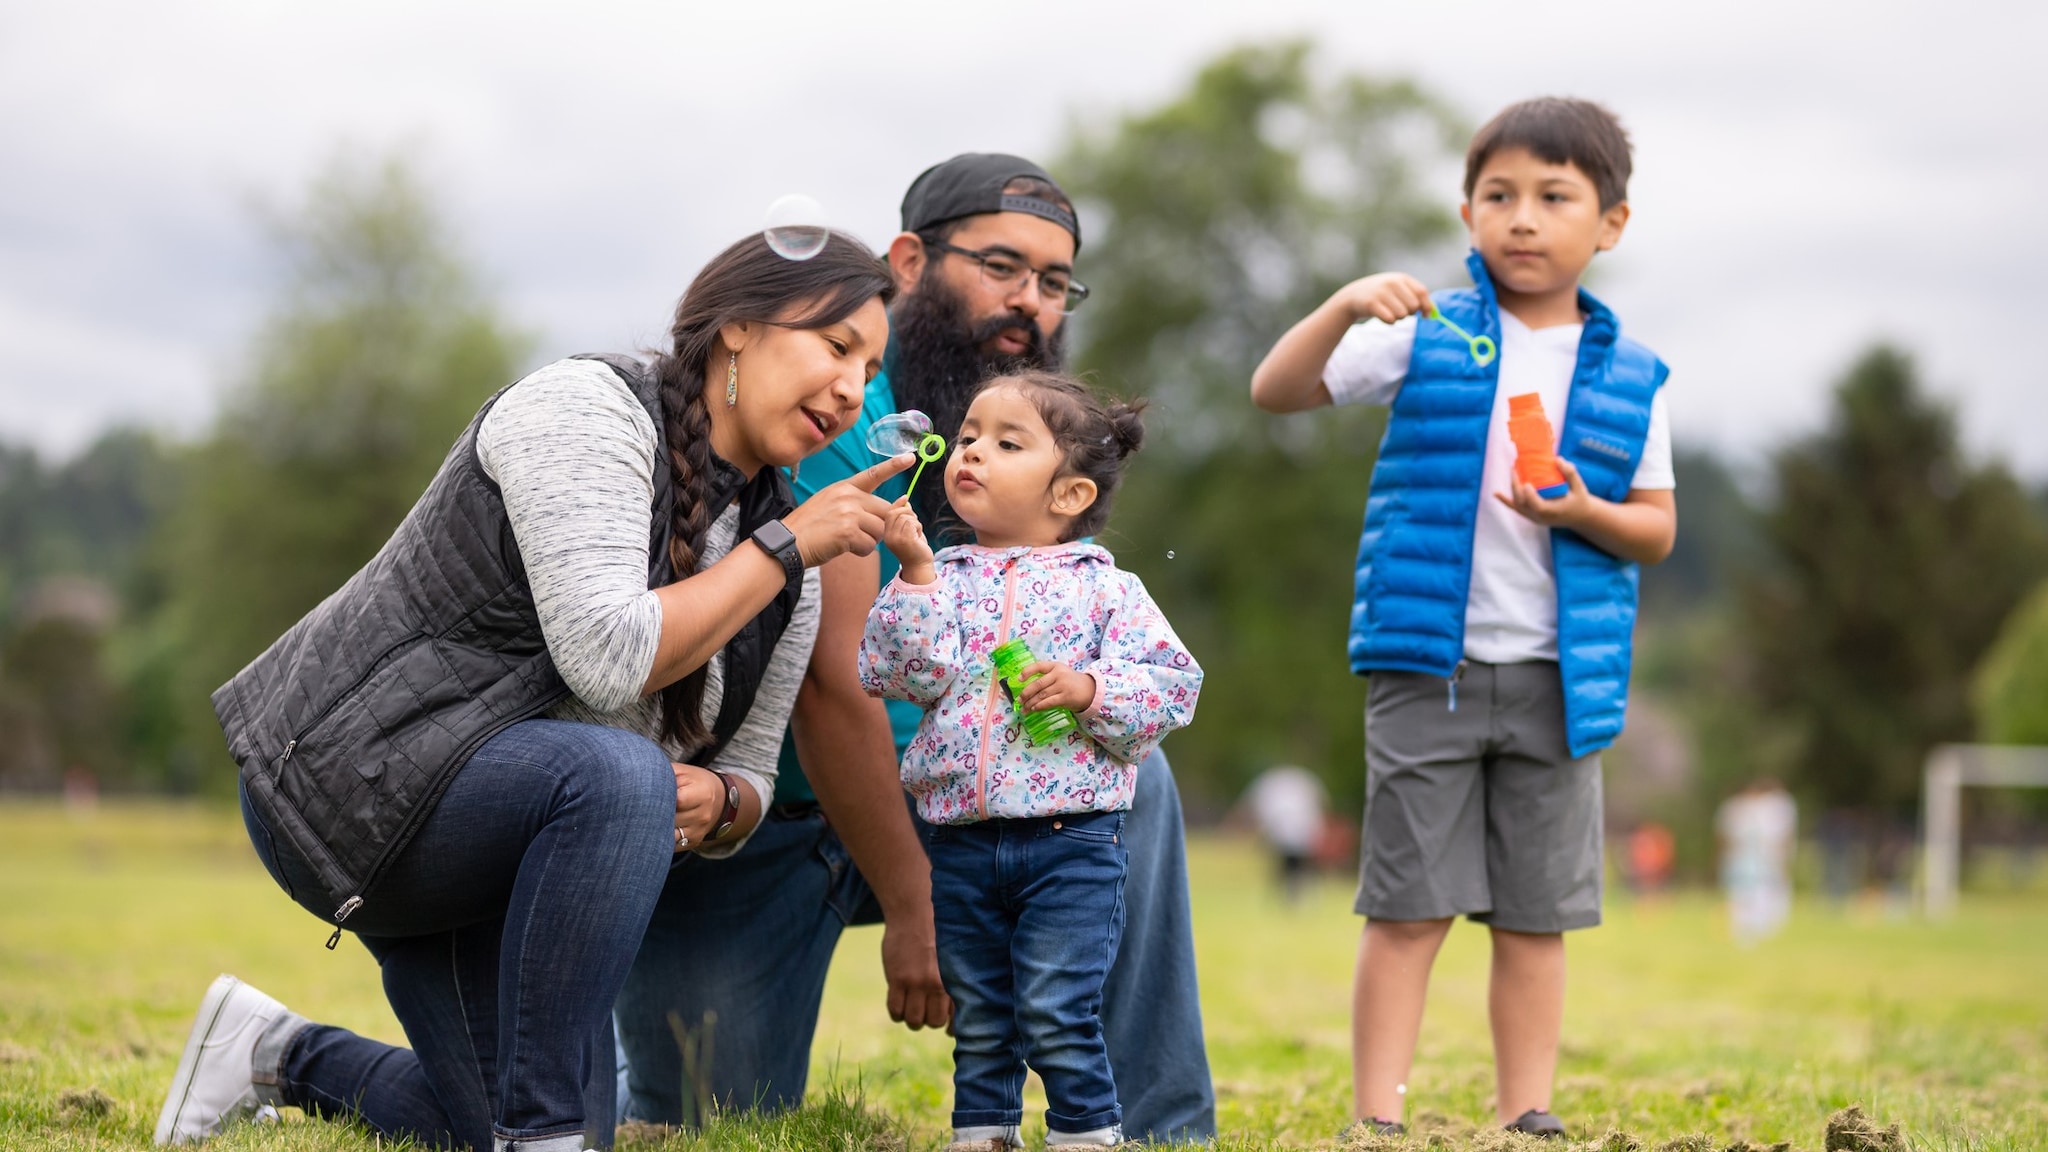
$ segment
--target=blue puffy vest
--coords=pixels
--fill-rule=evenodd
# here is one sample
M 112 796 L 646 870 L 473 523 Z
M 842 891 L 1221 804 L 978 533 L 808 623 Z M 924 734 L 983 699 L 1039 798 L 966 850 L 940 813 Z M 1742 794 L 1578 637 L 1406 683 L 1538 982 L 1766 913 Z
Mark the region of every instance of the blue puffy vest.
M 1485 452 L 1497 388 L 1499 360 L 1477 365 L 1467 343 L 1443 324 L 1419 319 L 1410 369 L 1394 402 L 1372 479 L 1358 554 L 1349 653 L 1354 673 L 1390 668 L 1451 677 L 1464 655 L 1464 627 Z M 1638 566 L 1599 549 L 1572 531 L 1559 529 L 1550 534 L 1558 600 L 1558 643 L 1571 755 L 1583 756 L 1610 744 L 1623 727 L 1638 595 Z M 1653 398 L 1669 371 L 1649 350 L 1620 335 L 1618 322 L 1609 309 L 1581 289 L 1578 304 L 1586 316 L 1558 451 L 1578 468 L 1591 493 L 1614 502 L 1625 501 L 1646 440 Z M 1432 296 L 1444 316 L 1474 334 L 1501 341 L 1496 297 L 1483 261 L 1475 251 L 1466 262 L 1477 287 Z

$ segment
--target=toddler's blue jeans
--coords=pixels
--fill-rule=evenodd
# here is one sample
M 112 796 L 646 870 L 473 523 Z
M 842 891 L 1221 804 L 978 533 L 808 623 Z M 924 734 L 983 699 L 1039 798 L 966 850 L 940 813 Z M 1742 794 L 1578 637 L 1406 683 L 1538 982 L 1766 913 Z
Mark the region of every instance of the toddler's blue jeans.
M 1048 1100 L 1047 1125 L 1053 1132 L 1080 1133 L 1118 1126 L 1123 1121 L 1099 1020 L 1104 982 L 1118 947 L 1124 923 L 1123 893 L 1127 864 L 1121 812 L 927 826 L 939 964 L 947 990 L 955 1004 L 954 1129 L 1018 1125 L 1022 1116 L 1022 1092 L 1026 1063 L 1041 1076 Z

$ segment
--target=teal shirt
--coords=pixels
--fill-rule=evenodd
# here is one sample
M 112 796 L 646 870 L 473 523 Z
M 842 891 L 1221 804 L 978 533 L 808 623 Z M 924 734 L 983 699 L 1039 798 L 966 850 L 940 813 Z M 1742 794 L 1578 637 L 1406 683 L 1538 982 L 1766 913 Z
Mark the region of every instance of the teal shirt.
M 885 371 L 877 374 L 867 387 L 863 409 L 853 425 L 812 456 L 803 460 L 791 484 L 799 503 L 826 486 L 846 479 L 882 460 L 865 444 L 869 428 L 878 420 L 897 411 L 893 388 Z M 816 799 L 798 757 L 792 735 L 786 732 L 779 760 L 775 802 L 780 803 L 809 802 Z M 908 701 L 886 701 L 899 758 L 914 735 L 924 711 Z M 884 482 L 875 492 L 891 502 L 908 491 L 908 472 Z M 894 578 L 901 565 L 885 547 L 879 550 L 881 583 L 886 584 Z

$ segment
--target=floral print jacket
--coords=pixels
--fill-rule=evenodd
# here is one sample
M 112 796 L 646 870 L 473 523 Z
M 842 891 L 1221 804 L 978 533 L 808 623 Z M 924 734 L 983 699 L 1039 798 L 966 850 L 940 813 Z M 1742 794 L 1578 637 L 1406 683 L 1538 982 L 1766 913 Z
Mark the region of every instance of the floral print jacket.
M 936 581 L 920 587 L 897 579 L 881 591 L 867 621 L 858 659 L 862 687 L 872 696 L 908 700 L 927 711 L 905 754 L 901 776 L 925 821 L 938 824 L 1128 809 L 1135 789 L 1136 764 L 1170 732 L 1193 719 L 1202 672 L 1135 575 L 1118 570 L 1108 552 L 1090 543 L 1035 548 L 950 547 L 936 553 Z M 1096 699 L 1078 715 L 1082 728 L 1043 748 L 1029 744 L 1008 691 L 995 676 L 990 652 L 1011 638 L 1024 638 L 1039 659 L 1064 662 L 1095 679 Z

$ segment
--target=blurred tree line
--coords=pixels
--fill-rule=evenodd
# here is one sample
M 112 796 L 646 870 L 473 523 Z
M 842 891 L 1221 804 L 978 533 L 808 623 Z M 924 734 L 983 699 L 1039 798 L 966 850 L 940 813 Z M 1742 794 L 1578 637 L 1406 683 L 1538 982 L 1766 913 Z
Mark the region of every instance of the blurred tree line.
M 272 222 L 282 269 L 275 310 L 253 342 L 246 367 L 207 434 L 196 443 L 169 447 L 128 431 L 110 434 L 73 463 L 51 471 L 23 452 L 0 457 L 0 535 L 7 545 L 0 581 L 0 788 L 46 787 L 66 771 L 83 767 L 108 786 L 231 792 L 235 779 L 209 705 L 209 694 L 371 556 L 410 507 L 482 400 L 513 378 L 528 344 L 478 291 L 418 180 L 402 160 L 343 157 L 312 183 L 304 202 Z M 110 607 L 93 611 L 92 587 Z
M 1362 802 L 1362 682 L 1349 676 L 1344 655 L 1356 537 L 1383 416 L 1352 410 L 1269 418 L 1245 400 L 1250 371 L 1278 335 L 1349 278 L 1395 267 L 1439 284 L 1462 284 L 1463 235 L 1452 213 L 1466 126 L 1440 101 L 1410 83 L 1320 70 L 1305 43 L 1240 48 L 1211 62 L 1178 97 L 1095 128 L 1080 128 L 1054 169 L 1094 224 L 1086 268 L 1100 301 L 1077 315 L 1079 366 L 1110 386 L 1152 398 L 1155 436 L 1131 473 L 1108 539 L 1124 564 L 1143 576 L 1209 671 L 1200 723 L 1171 741 L 1176 770 L 1197 807 L 1227 804 L 1261 768 L 1291 760 L 1319 771 L 1341 806 Z M 1829 427 L 1774 450 L 1754 501 L 1729 465 L 1702 451 L 1677 452 L 1681 533 L 1672 557 L 1645 572 L 1633 736 L 1609 754 L 1609 778 L 1651 778 L 1610 790 L 1617 821 L 1660 819 L 1676 827 L 1695 871 L 1706 865 L 1715 803 L 1759 775 L 1783 778 L 1882 873 L 1902 827 L 1909 839 L 1922 762 L 1934 742 L 2048 735 L 2048 588 L 2017 618 L 2013 607 L 2048 576 L 2047 519 L 2002 464 L 1968 458 L 1949 410 L 1926 395 L 1904 353 L 1873 348 L 1837 382 Z
M 1361 802 L 1364 682 L 1349 675 L 1344 652 L 1357 533 L 1383 415 L 1359 408 L 1274 418 L 1250 408 L 1250 370 L 1281 331 L 1351 277 L 1398 266 L 1443 286 L 1463 283 L 1455 199 L 1467 122 L 1438 98 L 1406 81 L 1328 71 L 1301 42 L 1226 52 L 1160 105 L 1074 128 L 1052 166 L 1089 220 L 1086 274 L 1097 296 L 1076 318 L 1077 366 L 1108 386 L 1152 400 L 1149 444 L 1132 470 L 1106 541 L 1151 588 L 1210 672 L 1200 723 L 1171 742 L 1177 772 L 1194 810 L 1220 811 L 1260 769 L 1284 760 L 1310 766 L 1347 810 Z M 276 307 L 208 434 L 183 446 L 118 431 L 62 466 L 0 450 L 0 788 L 47 787 L 76 764 L 114 785 L 228 792 L 233 783 L 207 694 L 371 555 L 413 501 L 478 403 L 515 376 L 529 345 L 479 291 L 419 183 L 399 160 L 339 160 L 274 228 L 283 271 Z M 1671 559 L 1647 571 L 1631 732 L 1607 759 L 1615 820 L 1664 819 L 1702 865 L 1714 803 L 1753 777 L 1773 774 L 1873 846 L 1910 824 L 1924 752 L 1934 742 L 1982 737 L 2048 742 L 2048 518 L 2001 464 L 1969 457 L 1950 411 L 1927 395 L 1903 352 L 1873 348 L 1838 380 L 1828 425 L 1770 451 L 1763 476 L 1746 476 L 1699 450 L 1677 453 L 1681 533 Z

